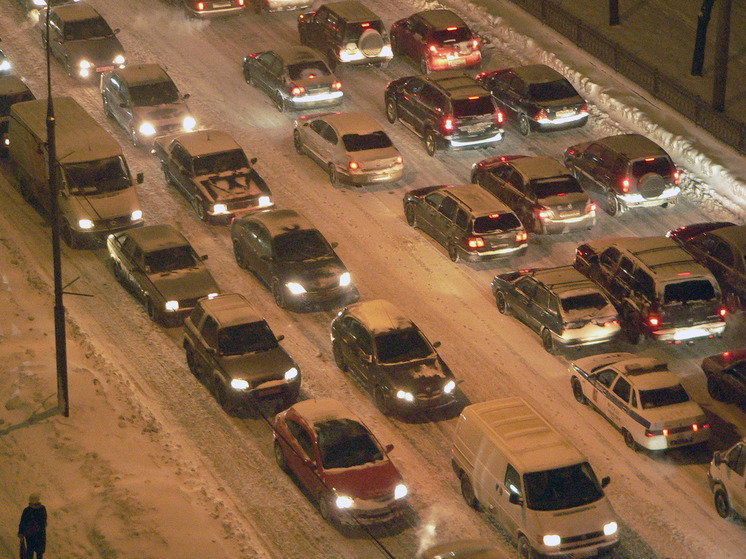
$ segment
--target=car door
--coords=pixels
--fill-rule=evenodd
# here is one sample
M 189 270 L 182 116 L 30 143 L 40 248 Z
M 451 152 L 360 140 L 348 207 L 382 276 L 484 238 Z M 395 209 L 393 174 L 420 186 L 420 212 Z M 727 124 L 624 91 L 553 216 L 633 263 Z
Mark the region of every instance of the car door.
M 306 149 L 314 159 L 326 163 L 321 159 L 322 147 L 325 142 L 322 136 L 323 133 L 328 126 L 324 120 L 316 119 L 309 123 L 304 123 L 303 126 L 305 133 L 303 136 L 303 142 Z
M 732 395 L 732 400 L 741 399 L 746 399 L 746 361 L 741 361 L 724 370 L 719 379 L 724 388 L 723 393 Z
M 425 196 L 420 206 L 420 214 L 418 217 L 418 227 L 434 238 L 435 238 L 435 232 L 439 219 L 439 208 L 446 196 L 441 192 L 437 191 Z
M 506 101 L 507 93 L 510 82 L 513 76 L 512 72 L 508 70 L 495 75 L 491 79 L 488 84 L 488 88 L 491 92 L 493 96 L 498 102 L 502 109 L 508 109 L 509 105 Z
M 498 510 L 498 518 L 505 529 L 514 537 L 520 527 L 525 525 L 525 513 L 523 509 L 525 505 L 525 494 L 521 477 L 517 470 L 509 463 L 507 463 L 503 484 L 499 492 L 500 496 Z M 524 500 L 521 504 L 510 502 L 511 495 L 515 495 L 519 499 Z
M 704 256 L 704 263 L 710 270 L 723 288 L 728 288 L 735 287 L 743 283 L 743 276 L 737 269 L 737 250 L 723 239 L 716 235 L 706 234 L 702 238 L 696 237 L 692 241 L 695 245 L 699 246 Z
M 521 78 L 516 75 L 512 75 L 504 94 L 504 104 L 512 111 L 517 114 L 524 112 L 523 100 L 526 99 L 528 92 L 528 88 L 526 83 Z
M 399 29 L 397 36 L 397 42 L 400 53 L 403 55 L 411 58 L 413 55 L 413 35 L 415 27 L 415 17 L 413 16 L 403 22 Z
M 424 82 L 421 78 L 413 77 L 408 80 L 401 90 L 401 99 L 397 106 L 400 119 L 414 128 L 416 121 L 416 105 L 419 101 L 418 97 L 424 86 Z
M 629 296 L 634 280 L 635 266 L 629 257 L 622 256 L 608 285 L 608 291 L 612 299 L 618 301 L 623 301 Z
M 458 204 L 454 199 L 446 195 L 439 205 L 437 214 L 434 217 L 434 229 L 433 236 L 442 246 L 447 246 L 450 239 L 451 230 L 453 230 L 456 213 L 458 209 Z
M 621 257 L 621 252 L 615 247 L 608 247 L 600 254 L 598 260 L 591 265 L 590 275 L 593 280 L 605 288 L 611 296 L 610 285 L 615 273 L 619 261 Z M 612 296 L 612 300 L 616 303 L 620 302 L 616 298 Z
M 584 152 L 574 159 L 573 164 L 576 178 L 584 189 L 599 192 L 603 191 L 604 187 L 595 180 L 596 169 L 603 165 L 603 148 L 599 144 L 591 143 Z
M 119 98 L 115 108 L 115 117 L 122 127 L 130 133 L 133 119 L 133 102 L 127 84 L 120 81 L 120 86 L 118 92 L 118 96 Z
M 251 76 L 255 83 L 263 90 L 268 91 L 270 78 L 269 79 L 270 69 L 274 61 L 276 60 L 276 56 L 272 51 L 267 51 L 257 56 L 254 64 L 251 69 Z
M 634 434 L 634 429 L 628 424 L 629 414 L 629 404 L 632 391 L 631 385 L 625 377 L 618 375 L 608 394 L 606 405 L 606 414 L 614 424 L 629 431 Z
M 199 339 L 199 343 L 195 345 L 196 357 L 198 359 L 200 369 L 206 374 L 208 383 L 213 383 L 220 380 L 212 374 L 216 372 L 222 378 L 223 373 L 221 368 L 217 362 L 217 353 L 219 346 L 219 326 L 215 318 L 210 315 L 206 314 L 200 325 L 198 325 Z M 213 387 L 208 384 L 209 389 Z
M 483 174 L 479 184 L 494 196 L 500 200 L 507 204 L 507 199 L 508 199 L 506 182 L 508 177 L 512 172 L 512 168 L 506 165 L 500 165 Z
M 260 249 L 258 245 L 258 233 L 260 226 L 252 221 L 239 221 L 234 226 L 234 242 L 236 246 L 236 250 L 239 251 L 246 264 L 246 267 L 251 270 L 256 270 L 259 264 L 258 261 L 260 257 Z
M 286 419 L 286 425 L 292 437 L 289 442 L 290 451 L 286 455 L 288 465 L 298 478 L 314 497 L 318 495 L 320 482 L 317 475 L 319 464 L 319 459 L 314 441 L 315 436 L 308 432 L 304 426 L 292 419 Z
M 725 460 L 726 467 L 722 469 L 724 479 L 721 480 L 726 488 L 731 506 L 736 513 L 740 515 L 746 514 L 746 445 L 742 444 L 738 444 L 729 452 Z
M 340 160 L 341 152 L 344 151 L 343 147 L 340 142 L 340 138 L 338 132 L 328 122 L 326 127 L 321 134 L 322 141 L 320 142 L 319 151 L 320 160 L 325 163 L 331 163 L 336 166 Z
M 64 23 L 56 13 L 52 13 L 49 22 L 49 37 L 50 41 L 49 44 L 52 55 L 59 60 L 64 61 L 66 57 L 66 50 L 64 42 Z M 45 32 L 45 27 L 41 26 L 43 35 Z
M 537 282 L 532 278 L 528 276 L 524 276 L 519 279 L 513 284 L 514 288 L 506 293 L 508 304 L 512 312 L 521 320 L 530 325 L 529 307 L 538 287 Z
M 603 369 L 597 373 L 593 374 L 588 377 L 589 391 L 586 395 L 596 408 L 606 415 L 608 408 L 608 400 L 611 387 L 619 374 L 611 369 Z
M 189 153 L 178 142 L 174 142 L 171 151 L 171 165 L 169 165 L 168 170 L 177 186 L 180 188 L 191 202 L 195 195 L 191 184 L 194 178 L 194 174 L 192 164 L 192 159 Z
M 273 248 L 271 235 L 267 228 L 255 222 L 250 230 L 250 239 L 253 232 L 254 238 L 255 259 L 252 263 L 252 268 L 262 281 L 271 286 L 277 275 L 278 271 Z M 280 282 L 284 282 L 284 278 L 277 278 Z
M 120 250 L 120 254 L 122 262 L 122 272 L 125 279 L 129 284 L 137 289 L 137 285 L 133 271 L 138 265 L 134 258 L 134 251 L 139 248 L 136 243 L 132 238 L 125 234 L 125 235 L 118 236 L 121 240 Z
M 533 297 L 530 299 L 526 309 L 526 321 L 531 328 L 536 332 L 540 332 L 545 324 L 548 322 L 550 295 L 549 291 L 542 285 L 537 283 Z

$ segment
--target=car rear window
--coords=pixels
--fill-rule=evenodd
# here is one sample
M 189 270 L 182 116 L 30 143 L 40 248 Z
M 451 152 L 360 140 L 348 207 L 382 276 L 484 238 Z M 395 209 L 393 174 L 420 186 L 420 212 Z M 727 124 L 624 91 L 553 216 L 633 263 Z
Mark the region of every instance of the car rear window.
M 529 83 L 528 94 L 529 99 L 541 102 L 564 99 L 576 96 L 578 95 L 570 83 L 564 79 L 551 82 L 530 84 Z
M 438 44 L 447 44 L 458 43 L 471 40 L 472 36 L 470 30 L 466 27 L 456 27 L 455 29 L 451 28 L 434 30 L 431 34 L 431 39 Z
M 384 26 L 380 20 L 374 21 L 359 23 L 348 23 L 345 27 L 345 40 L 349 42 L 356 42 L 367 29 L 373 29 L 381 33 L 385 32 Z
M 311 78 L 317 76 L 325 76 L 330 75 L 330 71 L 324 63 L 320 61 L 309 61 L 288 65 L 287 69 L 290 79 L 294 80 Z
M 353 152 L 391 147 L 393 144 L 387 135 L 382 131 L 377 131 L 369 134 L 348 134 L 343 136 L 342 140 L 347 152 Z
M 575 178 L 570 176 L 561 176 L 555 177 L 531 180 L 531 184 L 534 192 L 539 199 L 571 193 L 584 192 Z
M 694 302 L 705 301 L 709 301 L 716 297 L 713 285 L 707 279 L 697 279 L 667 284 L 664 289 L 664 304 L 688 304 Z
M 483 234 L 492 233 L 498 231 L 506 231 L 520 228 L 521 224 L 517 217 L 512 213 L 503 213 L 501 214 L 492 214 L 488 216 L 477 217 L 474 221 L 473 228 L 474 233 Z
M 453 100 L 454 112 L 454 117 L 459 118 L 489 114 L 493 114 L 495 112 L 495 108 L 491 98 L 489 95 L 485 95 L 474 98 Z
M 683 403 L 689 401 L 688 395 L 681 384 L 673 386 L 648 390 L 639 390 L 641 409 L 649 409 Z
M 577 310 L 594 309 L 603 309 L 608 303 L 600 293 L 586 293 L 586 294 L 570 296 L 561 299 L 562 309 L 567 313 Z
M 632 164 L 632 175 L 638 179 L 649 173 L 654 173 L 664 177 L 668 177 L 672 175 L 674 171 L 674 167 L 673 164 L 669 158 L 661 156 L 661 157 L 648 158 L 634 161 Z

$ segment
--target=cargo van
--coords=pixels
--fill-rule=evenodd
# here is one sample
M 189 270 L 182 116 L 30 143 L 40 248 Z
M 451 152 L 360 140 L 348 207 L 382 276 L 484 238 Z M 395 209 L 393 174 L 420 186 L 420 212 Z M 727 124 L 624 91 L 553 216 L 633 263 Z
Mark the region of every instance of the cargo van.
M 599 482 L 586 457 L 553 427 L 533 408 L 519 397 L 513 397 L 466 406 L 459 417 L 452 449 L 452 466 L 460 481 L 462 494 L 469 506 L 489 512 L 517 541 L 520 559 L 532 559 L 536 557 L 583 557 L 605 554 L 619 543 L 617 517 L 602 489 L 610 482 L 608 476 Z
M 63 239 L 73 248 L 83 239 L 92 235 L 111 233 L 143 224 L 141 205 L 128 167 L 119 143 L 90 116 L 76 101 L 69 97 L 52 98 L 55 120 L 56 169 L 59 174 L 59 212 Z M 14 103 L 11 108 L 8 133 L 9 155 L 18 179 L 21 192 L 26 200 L 35 200 L 49 213 L 51 209 L 48 177 L 47 129 L 47 99 Z M 137 182 L 142 183 L 142 174 L 138 174 Z

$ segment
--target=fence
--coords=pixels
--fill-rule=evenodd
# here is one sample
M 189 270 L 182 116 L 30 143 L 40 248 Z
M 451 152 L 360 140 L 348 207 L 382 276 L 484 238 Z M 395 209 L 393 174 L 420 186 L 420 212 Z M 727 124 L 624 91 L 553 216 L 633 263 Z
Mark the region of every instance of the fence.
M 559 6 L 548 0 L 510 0 L 515 4 L 542 22 L 573 41 L 576 45 L 640 86 L 714 136 L 743 154 L 746 154 L 746 124 L 726 114 L 714 110 L 710 104 L 698 95 L 688 90 L 671 77 L 663 75 L 655 68 L 625 50 L 619 45 L 607 39 Z

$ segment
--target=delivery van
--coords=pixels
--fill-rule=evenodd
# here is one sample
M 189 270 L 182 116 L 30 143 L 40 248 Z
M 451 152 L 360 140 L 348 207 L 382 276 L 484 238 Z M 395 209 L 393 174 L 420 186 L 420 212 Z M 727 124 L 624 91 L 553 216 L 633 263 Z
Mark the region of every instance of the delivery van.
M 599 482 L 587 458 L 551 425 L 532 407 L 519 397 L 513 397 L 466 406 L 459 417 L 452 449 L 452 466 L 460 481 L 462 494 L 469 505 L 490 514 L 517 540 L 519 555 L 522 559 L 532 559 L 537 556 L 585 557 L 605 554 L 618 544 L 618 528 L 617 517 L 602 489 L 610 482 L 608 476 Z

